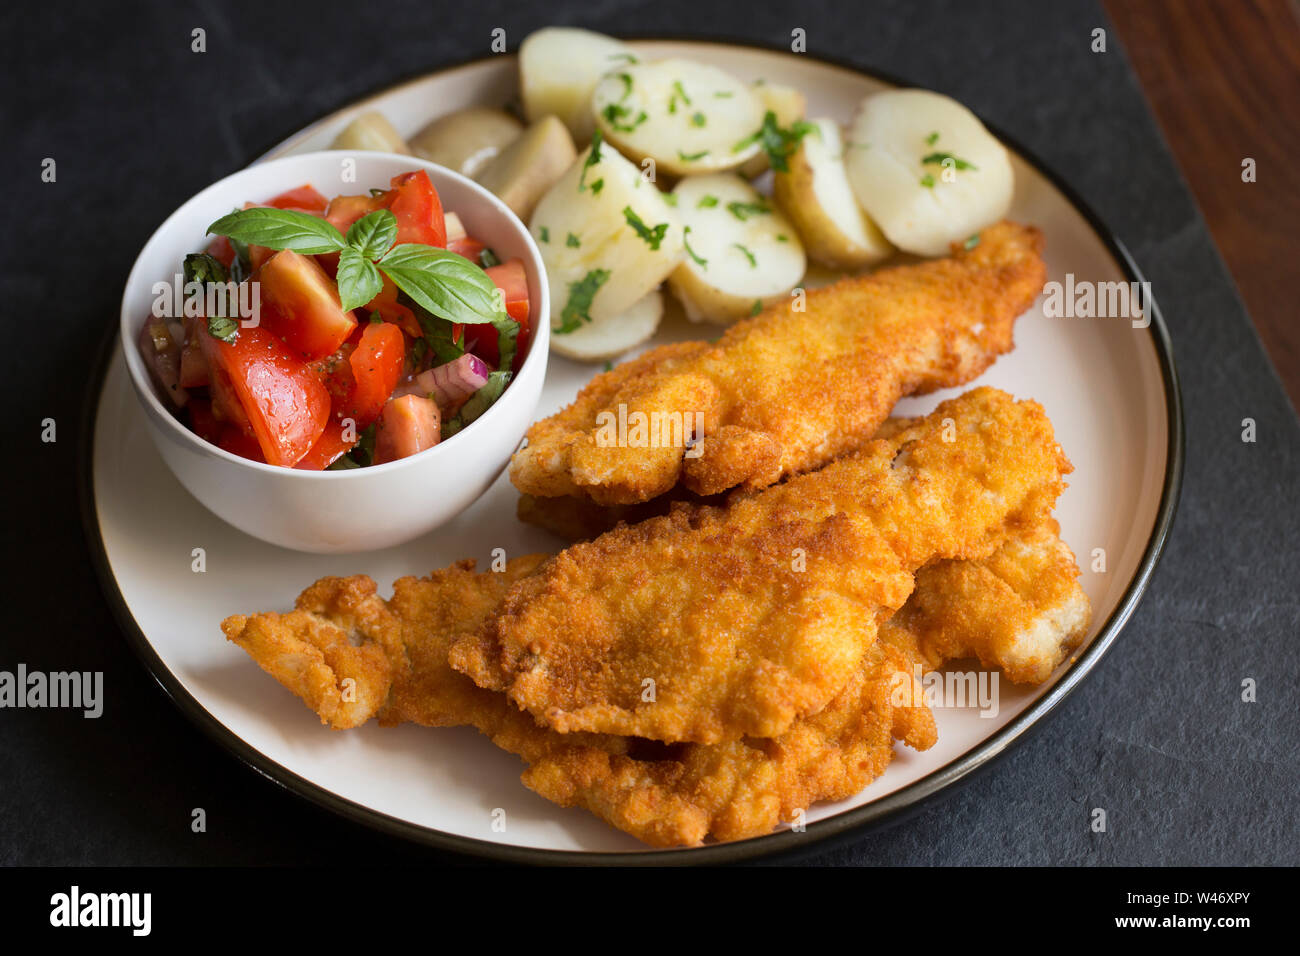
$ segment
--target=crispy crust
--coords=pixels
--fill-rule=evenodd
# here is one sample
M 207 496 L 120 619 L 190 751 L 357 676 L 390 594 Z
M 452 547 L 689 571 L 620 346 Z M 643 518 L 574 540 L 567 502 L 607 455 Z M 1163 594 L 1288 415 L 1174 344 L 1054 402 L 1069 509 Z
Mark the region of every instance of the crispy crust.
M 540 497 L 575 496 L 607 505 L 639 503 L 669 492 L 680 483 L 693 492 L 710 496 L 738 486 L 754 490 L 821 466 L 867 441 L 900 397 L 966 384 L 1012 347 L 1013 322 L 1034 302 L 1046 278 L 1039 230 L 1004 221 L 986 229 L 972 251 L 955 246 L 951 258 L 889 268 L 807 292 L 806 303 L 794 299 L 732 326 L 716 344 L 682 343 L 654 349 L 595 378 L 566 409 L 534 425 L 510 467 L 511 480 L 523 492 Z M 599 413 L 619 410 L 704 416 L 701 455 L 685 459 L 683 447 L 609 447 L 598 442 Z
M 222 624 L 227 635 L 336 730 L 376 718 L 385 726 L 409 721 L 431 726 L 472 725 L 530 765 L 523 778 L 526 785 L 562 806 L 581 806 L 652 846 L 676 846 L 762 835 L 820 801 L 848 798 L 866 786 L 888 766 L 896 739 L 922 751 L 935 743 L 934 719 L 915 683 L 914 666 L 942 667 L 945 653 L 961 653 L 990 633 L 1011 633 L 1002 623 L 1013 618 L 1027 631 L 1052 635 L 1051 659 L 1061 661 L 1086 633 L 1087 599 L 1078 585 L 1074 560 L 1050 520 L 1015 532 L 997 552 L 982 561 L 943 561 L 918 574 L 918 588 L 903 610 L 880 628 L 880 636 L 844 689 L 820 713 L 798 721 L 776 739 L 661 747 L 628 738 L 558 733 L 539 726 L 500 695 L 480 688 L 448 666 L 445 653 L 454 633 L 480 625 L 513 582 L 533 573 L 545 556 L 516 559 L 502 572 L 474 573 L 472 562 L 461 562 L 427 577 L 399 579 L 392 601 L 382 601 L 369 577 L 326 578 L 307 588 L 290 614 L 235 615 Z M 1065 628 L 1059 608 L 1083 604 L 1085 619 Z M 1018 589 L 998 586 L 1005 580 L 1052 580 L 1053 585 Z M 949 589 L 974 583 L 966 604 L 945 599 Z M 338 705 L 345 695 L 357 698 L 351 710 Z
M 985 387 L 942 404 L 931 416 L 819 471 L 733 501 L 727 508 L 682 509 L 571 547 L 510 589 L 501 610 L 479 634 L 462 638 L 450 649 L 450 663 L 483 687 L 501 691 L 552 729 L 638 736 L 668 742 L 717 743 L 746 736 L 776 737 L 797 718 L 819 712 L 843 689 L 874 639 L 876 619 L 899 608 L 911 591 L 913 571 L 936 559 L 983 558 L 999 545 L 1010 523 L 1037 521 L 1051 509 L 1070 467 L 1040 406 Z

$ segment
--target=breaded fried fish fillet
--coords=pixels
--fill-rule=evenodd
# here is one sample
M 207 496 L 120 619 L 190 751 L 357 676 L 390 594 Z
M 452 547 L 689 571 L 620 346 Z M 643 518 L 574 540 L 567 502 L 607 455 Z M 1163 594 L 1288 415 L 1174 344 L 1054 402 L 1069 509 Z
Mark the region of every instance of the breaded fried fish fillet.
M 461 638 L 450 650 L 450 663 L 485 688 L 504 691 L 512 701 L 552 729 L 636 736 L 662 741 L 710 743 L 782 734 L 796 718 L 820 712 L 845 686 L 875 639 L 877 626 L 908 599 L 916 570 L 935 560 L 985 557 L 1000 543 L 1010 523 L 1035 523 L 1051 509 L 1070 467 L 1040 406 L 985 387 L 944 403 L 921 421 L 822 469 L 731 502 L 726 508 L 696 507 L 616 529 L 588 543 L 573 545 L 511 588 L 499 612 L 480 633 Z
M 374 718 L 384 725 L 412 722 L 429 726 L 472 725 L 530 765 L 523 782 L 543 796 L 565 806 L 582 806 L 651 846 L 675 846 L 761 835 L 820 801 L 847 798 L 869 784 L 889 764 L 895 739 L 923 751 L 935 742 L 933 718 L 913 683 L 915 661 L 941 667 L 944 649 L 976 645 L 999 633 L 1008 649 L 1023 643 L 1004 623 L 1014 620 L 1048 662 L 1059 663 L 1087 631 L 1087 600 L 1078 584 L 1074 560 L 1049 521 L 1013 533 L 993 556 L 978 562 L 942 562 L 921 571 L 913 598 L 888 623 L 848 684 L 821 713 L 797 722 L 777 739 L 662 746 L 638 739 L 557 732 L 541 727 L 497 693 L 483 690 L 449 667 L 445 656 L 455 634 L 480 627 L 515 581 L 534 572 L 546 556 L 518 558 L 500 572 L 474 573 L 472 562 L 462 562 L 424 578 L 399 579 L 392 600 L 382 601 L 369 577 L 323 578 L 303 592 L 293 613 L 231 616 L 222 625 L 227 636 L 334 729 L 352 728 Z M 970 612 L 941 598 L 958 582 L 975 583 Z M 1051 581 L 1049 586 L 999 587 L 1006 582 Z M 945 644 L 925 650 L 929 634 L 946 634 Z
M 539 497 L 575 496 L 607 505 L 640 503 L 666 493 L 680 483 L 696 494 L 712 495 L 737 486 L 757 490 L 790 475 L 813 470 L 867 441 L 900 397 L 953 387 L 972 380 L 1012 346 L 1013 321 L 1032 304 L 1046 280 L 1039 230 L 1004 221 L 984 230 L 974 248 L 955 247 L 951 258 L 887 268 L 863 277 L 849 277 L 730 327 L 716 344 L 683 343 L 656 348 L 593 379 L 570 406 L 533 426 L 511 465 L 511 479 L 520 491 Z M 611 441 L 610 420 L 633 421 L 640 414 L 644 421 L 676 422 L 673 441 Z M 690 426 L 702 420 L 702 436 Z

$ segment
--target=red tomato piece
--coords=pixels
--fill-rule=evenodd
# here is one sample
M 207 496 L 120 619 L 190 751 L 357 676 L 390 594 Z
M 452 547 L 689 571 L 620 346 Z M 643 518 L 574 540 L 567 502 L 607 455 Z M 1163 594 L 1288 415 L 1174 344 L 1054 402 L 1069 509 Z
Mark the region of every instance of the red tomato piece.
M 302 459 L 293 467 L 303 470 L 323 470 L 340 458 L 356 444 L 355 429 L 348 431 L 339 420 L 331 418 L 321 436 Z M 352 440 L 347 440 L 345 434 L 352 434 Z
M 410 394 L 392 400 L 385 405 L 377 426 L 373 463 L 379 464 L 404 458 L 437 444 L 440 439 L 441 422 L 438 407 L 434 401 L 420 395 Z
M 254 437 L 231 425 L 225 425 L 216 443 L 220 448 L 240 457 L 259 462 L 266 463 L 259 441 Z
M 274 465 L 292 467 L 309 451 L 323 432 L 330 414 L 330 395 L 308 364 L 295 356 L 275 335 L 263 328 L 240 328 L 233 343 L 222 342 L 206 332 L 200 337 L 212 372 L 214 407 L 220 391 L 240 409 L 266 461 Z
M 530 338 L 530 307 L 526 272 L 520 259 L 512 259 L 505 263 L 486 269 L 487 274 L 504 294 L 506 311 L 508 315 L 519 323 L 516 345 L 516 355 L 511 368 L 517 372 L 527 354 Z M 490 324 L 478 324 L 466 327 L 465 345 L 468 349 L 494 367 L 499 364 L 498 331 Z
M 395 323 L 405 332 L 413 338 L 420 338 L 424 333 L 412 309 L 397 302 L 398 288 L 387 276 L 382 276 L 383 285 L 380 293 L 362 308 L 364 313 L 377 312 L 383 319 Z
M 260 284 L 260 325 L 283 339 L 289 347 L 308 359 L 322 358 L 331 354 L 344 342 L 358 325 L 353 313 L 342 309 L 336 285 L 314 258 L 285 249 L 269 258 L 254 277 Z
M 487 248 L 485 242 L 466 236 L 448 241 L 446 248 L 450 251 L 468 259 L 478 266 L 481 253 Z
M 201 438 L 213 444 L 217 443 L 223 424 L 215 416 L 212 411 L 211 403 L 205 399 L 192 398 L 186 405 L 189 416 L 190 428 Z
M 224 265 L 228 270 L 231 266 L 235 257 L 235 252 L 227 237 L 218 235 L 209 245 L 206 251 Z
M 296 210 L 316 214 L 324 214 L 328 205 L 326 198 L 311 185 L 305 185 L 287 191 L 270 200 L 267 205 L 275 208 Z
M 418 243 L 442 248 L 446 246 L 446 228 L 444 214 L 440 199 L 426 171 L 419 170 L 394 177 L 391 183 L 393 188 L 387 195 L 392 197 L 387 204 L 397 219 L 398 231 L 394 244 Z
M 392 211 L 397 221 L 398 231 L 393 244 L 416 243 L 440 247 L 446 247 L 446 224 L 441 202 L 427 172 L 420 170 L 396 176 L 391 181 L 392 188 L 378 195 L 339 196 L 330 201 L 324 217 L 343 234 L 359 219 L 373 211 L 386 208 Z
M 364 195 L 344 196 L 340 195 L 331 200 L 325 212 L 325 218 L 341 233 L 346 236 L 348 229 L 358 220 L 367 214 L 380 208 L 386 208 L 382 202 L 383 196 L 370 196 Z
M 405 337 L 396 325 L 384 322 L 371 322 L 365 326 L 359 343 L 349 359 L 355 385 L 347 410 L 359 429 L 367 426 L 378 418 L 401 376 L 405 360 Z
M 350 357 L 357 343 L 349 340 L 330 356 L 313 364 L 313 368 L 325 386 L 331 398 L 331 405 L 336 419 L 349 415 L 350 404 L 355 387 L 355 379 L 350 361 Z M 360 328 L 353 336 L 359 341 L 361 333 Z

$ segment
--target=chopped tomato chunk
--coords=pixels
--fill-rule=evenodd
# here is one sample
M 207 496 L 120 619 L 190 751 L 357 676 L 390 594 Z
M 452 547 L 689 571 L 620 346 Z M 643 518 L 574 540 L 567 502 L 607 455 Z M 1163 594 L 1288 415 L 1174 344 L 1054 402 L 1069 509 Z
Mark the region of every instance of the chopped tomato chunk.
M 348 429 L 337 419 L 331 418 L 321 436 L 302 459 L 294 467 L 303 470 L 323 470 L 340 458 L 356 444 L 356 428 Z
M 267 205 L 276 208 L 296 210 L 316 214 L 323 214 L 327 208 L 328 202 L 324 196 L 312 186 L 308 184 L 287 191 L 270 200 Z
M 485 243 L 467 236 L 448 241 L 447 250 L 462 256 L 477 265 L 481 254 L 487 247 Z
M 487 274 L 504 294 L 506 313 L 520 324 L 516 344 L 516 353 L 512 368 L 517 372 L 527 354 L 530 337 L 530 307 L 526 272 L 521 259 L 511 259 L 505 263 L 485 269 Z M 498 331 L 490 324 L 479 324 L 466 327 L 465 347 L 494 367 L 499 365 Z
M 436 403 L 429 399 L 418 395 L 411 394 L 394 399 L 385 405 L 377 426 L 373 463 L 379 464 L 407 457 L 439 443 L 441 425 L 440 414 Z
M 323 432 L 330 413 L 330 397 L 324 386 L 306 363 L 295 357 L 275 335 L 263 328 L 240 328 L 233 343 L 226 343 L 204 332 L 200 334 L 212 374 L 214 409 L 219 395 L 232 422 L 242 425 L 233 414 L 235 407 L 241 412 L 265 459 L 270 464 L 292 467 L 309 451 Z
M 364 327 L 359 343 L 350 356 L 349 361 L 355 384 L 347 409 L 358 429 L 363 428 L 378 418 L 401 376 L 405 360 L 405 338 L 397 326 L 384 322 L 371 322 Z
M 336 285 L 313 258 L 284 249 L 269 258 L 254 277 L 260 284 L 261 325 L 282 339 L 292 349 L 309 359 L 323 358 L 334 352 L 358 326 L 353 312 L 343 310 Z

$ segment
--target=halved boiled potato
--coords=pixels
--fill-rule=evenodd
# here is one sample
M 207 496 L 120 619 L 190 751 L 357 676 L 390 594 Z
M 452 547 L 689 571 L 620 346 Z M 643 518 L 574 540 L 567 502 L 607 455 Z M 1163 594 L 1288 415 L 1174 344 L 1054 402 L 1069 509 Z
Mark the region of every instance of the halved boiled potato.
M 682 258 L 684 230 L 664 195 L 642 177 L 638 168 L 603 141 L 587 149 L 539 202 L 529 224 L 546 266 L 552 306 L 552 344 L 585 326 L 619 316 L 658 286 Z
M 593 89 L 604 74 L 637 62 L 629 47 L 618 40 L 589 30 L 564 27 L 548 27 L 529 34 L 519 49 L 519 64 L 524 111 L 531 123 L 554 114 L 564 123 L 577 143 L 582 146 L 590 140 L 594 127 L 590 106 Z
M 384 114 L 377 111 L 369 111 L 362 114 L 348 124 L 335 138 L 329 148 L 336 150 L 351 150 L 374 151 L 409 154 L 410 150 L 406 143 Z
M 861 209 L 849 183 L 845 167 L 843 145 L 838 125 L 831 119 L 811 120 L 814 130 L 802 136 L 798 150 L 788 158 L 788 172 L 774 174 L 774 196 L 781 209 L 794 221 L 810 258 L 825 265 L 847 269 L 862 268 L 887 258 L 894 249 Z
M 523 221 L 527 221 L 541 197 L 573 164 L 576 152 L 572 138 L 563 123 L 556 116 L 547 116 L 532 125 L 478 172 L 476 180 L 499 198 Z
M 595 120 L 605 137 L 636 162 L 652 158 L 657 170 L 674 176 L 734 169 L 755 155 L 761 149 L 755 135 L 762 123 L 765 109 L 750 87 L 719 68 L 691 61 L 671 59 L 652 63 L 633 64 L 605 75 L 594 88 L 591 105 Z
M 433 119 L 410 140 L 410 147 L 415 155 L 453 170 L 472 178 L 492 159 L 519 136 L 524 126 L 515 118 L 502 110 L 484 107 L 474 107 L 456 111 Z
M 762 104 L 765 111 L 771 111 L 774 115 L 777 126 L 783 129 L 788 129 L 804 118 L 806 111 L 806 97 L 802 92 L 792 87 L 764 82 L 755 82 L 751 88 Z M 748 179 L 753 179 L 759 176 L 769 168 L 769 159 L 765 152 L 761 151 L 738 169 L 741 175 Z
M 851 127 L 846 154 L 847 175 L 860 204 L 889 240 L 903 250 L 933 257 L 947 254 L 951 242 L 962 240 L 1004 217 L 1012 199 L 1014 179 L 1008 153 L 967 107 L 948 97 L 924 90 L 899 90 L 873 94 L 864 100 Z
M 599 361 L 615 357 L 647 340 L 656 332 L 663 314 L 663 296 L 656 290 L 650 292 L 622 314 L 590 322 L 573 332 L 562 336 L 553 335 L 551 341 L 554 351 L 567 357 L 582 361 Z
M 807 265 L 804 249 L 793 224 L 768 200 L 735 174 L 713 174 L 684 178 L 674 190 L 678 214 L 684 226 L 686 257 L 669 278 L 669 287 L 682 304 L 688 318 L 727 324 L 756 313 L 764 305 L 786 298 L 803 277 Z

